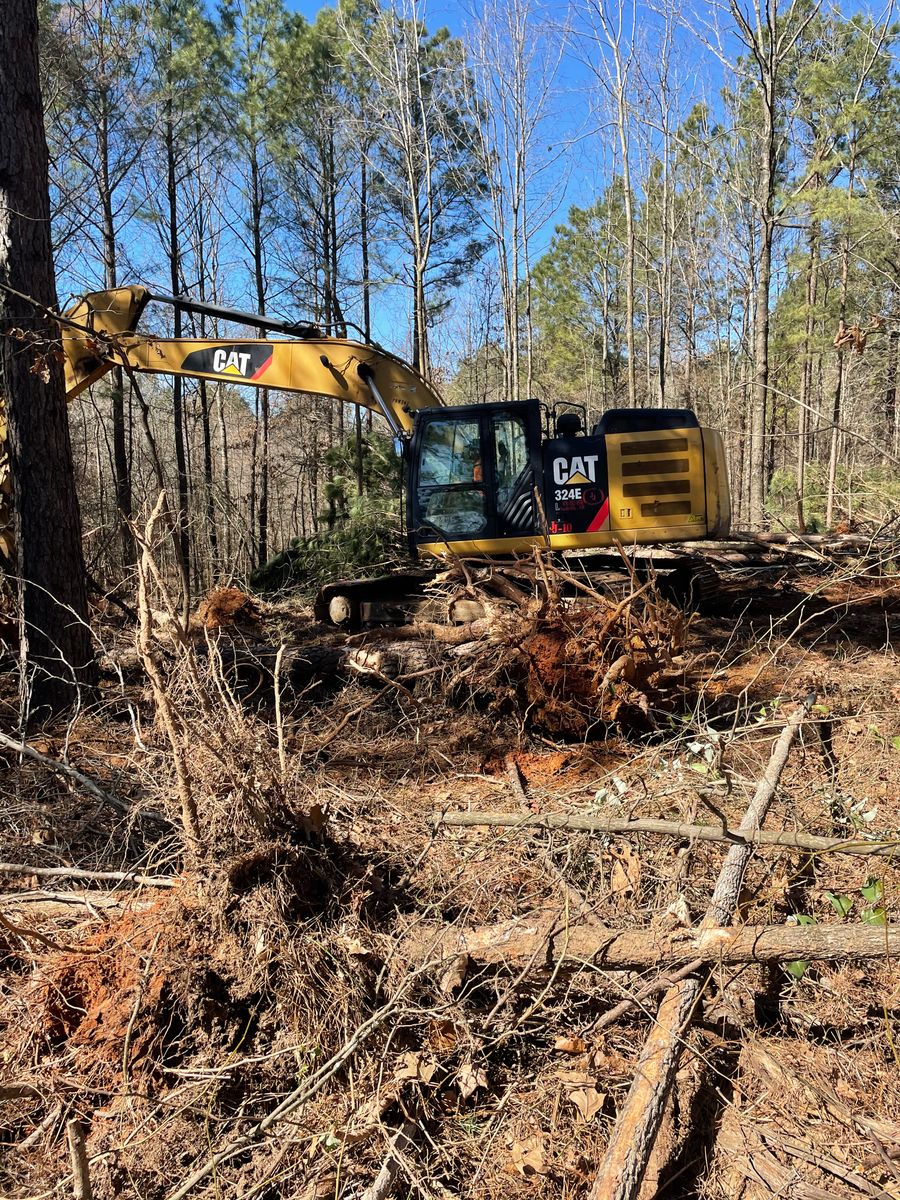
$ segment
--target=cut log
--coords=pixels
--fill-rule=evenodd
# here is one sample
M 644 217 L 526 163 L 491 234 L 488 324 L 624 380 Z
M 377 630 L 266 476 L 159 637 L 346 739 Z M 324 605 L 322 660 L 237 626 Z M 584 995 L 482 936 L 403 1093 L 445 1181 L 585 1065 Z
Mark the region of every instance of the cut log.
M 448 962 L 464 954 L 477 963 L 521 968 L 531 963 L 535 970 L 577 970 L 588 964 L 606 969 L 629 970 L 676 967 L 691 962 L 727 965 L 797 960 L 847 961 L 889 957 L 900 952 L 900 924 L 879 927 L 865 924 L 743 926 L 666 930 L 659 929 L 627 930 L 610 929 L 587 920 L 565 924 L 557 911 L 542 911 L 524 917 L 462 932 L 451 926 L 429 933 L 419 930 L 402 945 L 402 957 L 411 962 L 436 954 Z
M 481 812 L 436 812 L 431 815 L 432 823 L 458 827 L 506 827 L 518 829 L 566 829 L 586 832 L 628 834 L 646 833 L 672 836 L 681 839 L 756 845 L 808 851 L 815 854 L 842 853 L 862 856 L 877 855 L 896 855 L 900 849 L 900 839 L 869 841 L 860 838 L 836 839 L 795 831 L 775 831 L 757 830 L 742 834 L 735 828 L 704 824 L 695 824 L 655 818 L 610 818 L 580 815 L 556 814 L 528 814 L 485 811 Z

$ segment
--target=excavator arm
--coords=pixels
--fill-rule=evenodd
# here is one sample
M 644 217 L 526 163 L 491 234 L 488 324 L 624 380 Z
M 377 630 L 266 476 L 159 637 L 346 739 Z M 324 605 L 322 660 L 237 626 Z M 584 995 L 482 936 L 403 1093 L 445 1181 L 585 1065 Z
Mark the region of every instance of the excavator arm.
M 443 401 L 411 367 L 388 352 L 352 340 L 320 336 L 317 332 L 275 320 L 154 295 L 142 287 L 126 287 L 86 295 L 65 316 L 62 327 L 67 397 L 70 401 L 117 365 L 130 372 L 184 376 L 251 387 L 321 396 L 359 405 L 383 415 L 395 436 L 405 436 L 412 430 L 414 410 L 442 406 Z M 172 303 L 295 335 L 282 339 L 169 339 L 138 334 L 135 329 L 145 306 L 155 298 Z

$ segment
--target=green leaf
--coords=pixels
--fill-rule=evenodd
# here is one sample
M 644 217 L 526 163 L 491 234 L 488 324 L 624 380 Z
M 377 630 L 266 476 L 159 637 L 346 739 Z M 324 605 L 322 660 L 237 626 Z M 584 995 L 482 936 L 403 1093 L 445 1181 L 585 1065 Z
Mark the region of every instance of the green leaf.
M 800 925 L 815 925 L 817 922 L 813 916 L 805 914 L 793 914 L 793 923 Z
M 884 893 L 883 882 L 881 878 L 876 876 L 870 876 L 865 883 L 860 889 L 862 895 L 870 904 L 878 904 L 883 898 Z
M 842 918 L 846 917 L 852 909 L 853 901 L 851 897 L 845 894 L 836 894 L 826 890 L 825 895 L 838 915 Z
M 887 918 L 885 908 L 879 907 L 867 909 L 862 912 L 862 920 L 869 925 L 878 926 L 884 926 L 887 922 Z
M 792 976 L 797 979 L 801 979 L 810 966 L 808 960 L 793 960 L 785 964 L 785 970 Z
M 890 739 L 890 744 L 893 749 L 900 751 L 900 735 L 896 735 Z
M 820 715 L 828 715 L 829 711 L 828 706 L 824 704 L 818 703 L 812 706 L 811 712 Z

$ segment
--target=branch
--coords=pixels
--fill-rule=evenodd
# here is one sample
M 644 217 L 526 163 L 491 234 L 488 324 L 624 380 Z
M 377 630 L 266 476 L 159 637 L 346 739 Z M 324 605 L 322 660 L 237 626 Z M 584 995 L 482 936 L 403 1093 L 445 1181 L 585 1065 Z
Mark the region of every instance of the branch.
M 72 1119 L 67 1122 L 66 1131 L 73 1177 L 73 1200 L 92 1200 L 93 1195 L 90 1178 L 88 1157 L 86 1149 L 82 1124 L 78 1119 Z
M 102 789 L 91 779 L 75 768 L 61 760 L 53 758 L 38 751 L 26 743 L 10 737 L 0 731 L 0 747 L 7 749 L 44 766 L 47 770 L 75 781 L 84 792 L 124 813 L 129 813 L 133 810 L 127 803 Z
M 517 829 L 562 829 L 585 832 L 622 834 L 643 833 L 666 835 L 684 839 L 746 845 L 783 847 L 808 851 L 814 854 L 843 853 L 862 856 L 875 855 L 896 855 L 900 849 L 900 838 L 867 842 L 863 839 L 833 839 L 803 832 L 757 830 L 745 833 L 722 826 L 689 823 L 653 818 L 613 818 L 560 814 L 534 814 L 491 812 L 434 812 L 430 819 L 436 825 L 459 827 L 505 827 Z
M 178 880 L 172 876 L 150 876 L 138 874 L 133 871 L 98 871 L 66 867 L 40 867 L 24 864 L 0 862 L 0 875 L 33 875 L 38 877 L 65 878 L 89 881 L 93 880 L 119 882 L 143 886 L 166 888 L 173 888 Z

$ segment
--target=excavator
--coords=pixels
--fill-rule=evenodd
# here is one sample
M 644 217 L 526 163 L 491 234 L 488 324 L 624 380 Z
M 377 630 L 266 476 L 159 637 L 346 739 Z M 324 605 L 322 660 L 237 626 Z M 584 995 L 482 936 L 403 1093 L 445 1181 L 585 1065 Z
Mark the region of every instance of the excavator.
M 505 557 L 543 546 L 556 553 L 595 551 L 605 547 L 667 546 L 728 535 L 731 511 L 724 445 L 718 431 L 702 427 L 689 409 L 612 409 L 588 431 L 585 410 L 573 404 L 548 406 L 535 399 L 449 406 L 410 365 L 379 347 L 322 334 L 314 328 L 130 286 L 86 294 L 61 320 L 68 401 L 119 365 L 130 373 L 178 376 L 322 397 L 364 406 L 385 418 L 404 463 L 407 536 L 412 558 L 435 566 L 448 557 Z M 387 606 L 419 591 L 428 569 L 420 568 L 371 580 L 344 581 L 327 587 L 317 601 L 317 614 L 351 627 L 377 620 Z M 139 318 L 152 301 L 254 328 L 264 335 L 258 338 L 170 339 L 137 332 Z M 669 570 L 692 570 L 676 558 L 666 561 Z

